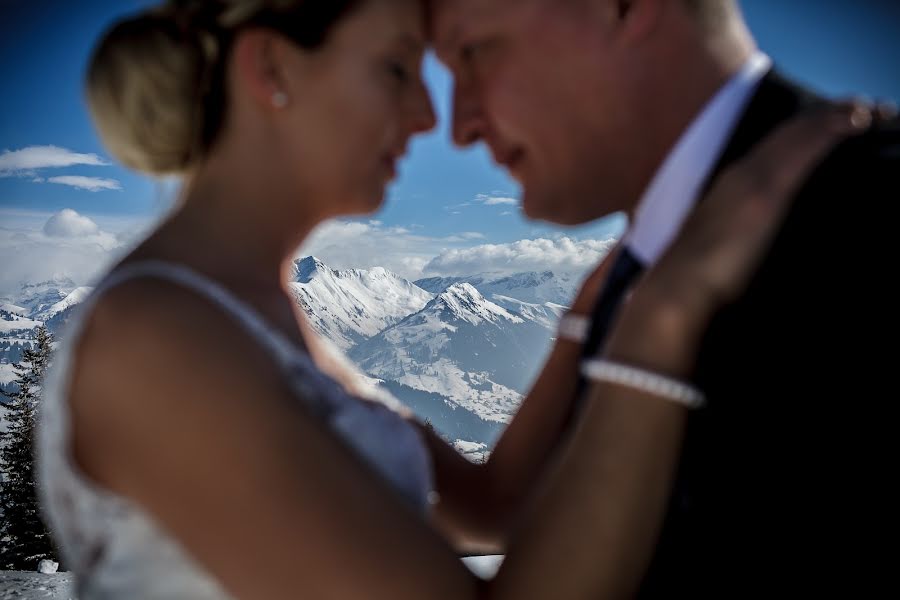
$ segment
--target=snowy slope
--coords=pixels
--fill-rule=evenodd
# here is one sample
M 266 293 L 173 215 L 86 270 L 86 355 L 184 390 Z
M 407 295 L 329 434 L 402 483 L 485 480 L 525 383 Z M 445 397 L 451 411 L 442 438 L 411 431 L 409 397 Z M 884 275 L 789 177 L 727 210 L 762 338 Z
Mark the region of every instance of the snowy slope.
M 469 283 L 459 283 L 451 286 L 418 312 L 353 349 L 349 355 L 370 375 L 384 380 L 396 382 L 414 389 L 438 395 L 488 421 L 508 422 L 521 400 L 521 394 L 530 382 L 544 356 L 534 348 L 540 348 L 549 337 L 547 329 L 534 321 L 525 319 L 486 299 Z
M 557 274 L 550 271 L 543 272 L 527 272 L 506 276 L 495 276 L 485 274 L 463 277 L 427 278 L 418 280 L 414 283 L 427 291 L 437 294 L 457 283 L 470 283 L 483 295 L 492 300 L 497 296 L 510 297 L 527 303 L 543 305 L 548 302 L 558 305 L 569 306 L 580 282 L 580 277 L 566 273 Z
M 89 287 L 77 287 L 69 293 L 61 300 L 48 307 L 37 311 L 32 314 L 33 318 L 43 321 L 47 321 L 84 301 L 91 292 L 93 288 Z
M 26 310 L 28 315 L 34 315 L 49 308 L 67 297 L 77 287 L 71 279 L 65 276 L 57 276 L 50 280 L 23 285 L 17 294 L 11 298 L 5 300 Z
M 434 296 L 407 280 L 382 268 L 341 270 L 333 270 L 314 257 L 307 257 L 294 263 L 288 288 L 295 300 L 304 311 L 313 327 L 345 351 L 363 340 L 373 336 L 407 316 L 421 310 Z

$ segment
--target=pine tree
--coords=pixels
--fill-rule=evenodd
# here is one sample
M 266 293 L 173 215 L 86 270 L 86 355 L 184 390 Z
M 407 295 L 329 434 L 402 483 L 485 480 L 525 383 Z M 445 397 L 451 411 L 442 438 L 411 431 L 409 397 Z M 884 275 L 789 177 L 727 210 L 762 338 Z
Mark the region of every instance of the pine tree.
M 37 329 L 36 341 L 33 347 L 24 351 L 22 360 L 15 366 L 17 391 L 6 395 L 11 401 L 6 408 L 7 431 L 0 433 L 0 514 L 0 569 L 35 571 L 43 558 L 58 561 L 48 530 L 40 518 L 35 476 L 33 441 L 43 378 L 50 361 L 52 338 L 44 326 Z

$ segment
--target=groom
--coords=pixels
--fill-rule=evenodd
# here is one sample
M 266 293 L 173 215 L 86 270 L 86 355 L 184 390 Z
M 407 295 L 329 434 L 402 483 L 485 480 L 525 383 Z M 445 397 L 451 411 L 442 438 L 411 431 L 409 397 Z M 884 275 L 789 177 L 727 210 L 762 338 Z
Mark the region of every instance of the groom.
M 709 407 L 690 414 L 674 490 L 656 551 L 641 587 L 640 597 L 745 596 L 851 590 L 859 597 L 882 576 L 893 539 L 878 540 L 894 513 L 882 491 L 897 471 L 890 418 L 897 393 L 890 376 L 896 322 L 895 308 L 885 305 L 895 269 L 892 210 L 900 198 L 900 126 L 889 122 L 833 151 L 803 186 L 783 227 L 742 299 L 718 312 L 704 340 L 693 381 L 707 393 Z M 434 0 L 430 17 L 437 52 L 455 76 L 453 136 L 461 146 L 482 141 L 522 185 L 525 215 L 561 224 L 580 224 L 621 210 L 631 218 L 622 247 L 593 311 L 593 325 L 583 353 L 596 353 L 629 285 L 660 258 L 711 180 L 787 118 L 822 100 L 780 77 L 765 54 L 758 50 L 734 0 Z

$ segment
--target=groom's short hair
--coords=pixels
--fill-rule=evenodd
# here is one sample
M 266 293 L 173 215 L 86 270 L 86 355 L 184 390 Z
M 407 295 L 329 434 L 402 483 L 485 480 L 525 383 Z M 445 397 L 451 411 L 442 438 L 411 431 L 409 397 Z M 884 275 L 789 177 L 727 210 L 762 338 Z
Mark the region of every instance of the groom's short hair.
M 738 13 L 738 5 L 737 0 L 682 0 L 692 12 L 706 24 L 713 26 L 728 22 L 728 20 Z
M 674 0 L 680 1 L 686 6 L 690 13 L 696 16 L 704 25 L 712 28 L 729 23 L 731 19 L 740 13 L 739 9 L 738 0 Z M 590 2 L 590 0 L 568 0 L 569 3 L 576 6 Z M 559 0 L 549 0 L 555 3 Z

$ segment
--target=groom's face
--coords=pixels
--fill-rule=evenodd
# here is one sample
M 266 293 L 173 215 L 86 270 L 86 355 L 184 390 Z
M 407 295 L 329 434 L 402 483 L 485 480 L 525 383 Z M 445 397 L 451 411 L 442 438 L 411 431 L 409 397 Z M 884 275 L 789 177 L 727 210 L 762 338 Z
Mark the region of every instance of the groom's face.
M 620 210 L 629 210 L 634 199 L 628 184 L 629 159 L 628 145 L 636 136 L 629 124 L 635 122 L 628 94 L 629 79 L 610 40 L 598 26 L 605 16 L 595 7 L 586 13 L 582 3 L 565 0 L 432 0 L 431 33 L 437 53 L 454 75 L 453 137 L 460 146 L 485 141 L 497 162 L 523 185 L 523 211 L 530 217 L 565 224 L 578 224 Z

